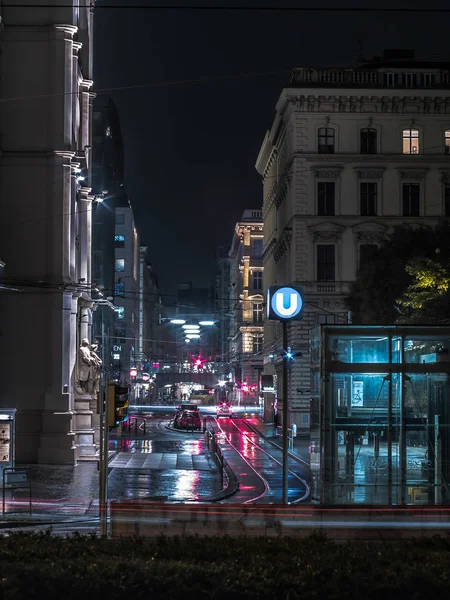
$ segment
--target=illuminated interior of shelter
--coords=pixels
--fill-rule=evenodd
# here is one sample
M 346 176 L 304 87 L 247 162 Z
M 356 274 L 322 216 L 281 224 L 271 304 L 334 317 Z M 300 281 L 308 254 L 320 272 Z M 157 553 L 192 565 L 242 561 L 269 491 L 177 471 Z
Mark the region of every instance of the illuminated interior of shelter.
M 400 505 L 417 504 L 450 505 L 450 413 L 449 402 L 450 366 L 450 327 L 424 326 L 338 326 L 320 325 L 311 331 L 311 495 L 313 502 L 326 505 Z

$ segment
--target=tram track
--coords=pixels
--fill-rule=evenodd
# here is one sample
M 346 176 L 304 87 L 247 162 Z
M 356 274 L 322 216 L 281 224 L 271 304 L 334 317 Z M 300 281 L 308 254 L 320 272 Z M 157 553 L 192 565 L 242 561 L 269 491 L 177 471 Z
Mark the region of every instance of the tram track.
M 257 502 L 271 491 L 271 487 L 269 483 L 262 473 L 251 463 L 252 459 L 244 455 L 238 447 L 233 443 L 231 434 L 227 434 L 221 426 L 218 419 L 216 417 L 214 420 L 219 431 L 224 436 L 228 443 L 238 454 L 255 474 L 263 484 L 264 488 L 264 492 L 257 496 L 244 502 L 246 504 Z M 265 449 L 250 436 L 248 432 L 254 436 L 254 432 L 244 420 L 240 421 L 242 427 L 239 427 L 233 419 L 228 420 L 234 428 L 242 435 L 244 435 L 246 439 L 255 449 L 263 454 L 282 468 L 282 463 L 270 452 Z M 303 486 L 305 491 L 303 495 L 288 503 L 290 504 L 297 504 L 307 499 L 310 494 L 310 489 L 308 483 L 293 470 L 288 467 L 288 474 L 298 480 Z M 244 426 L 249 432 L 243 430 Z

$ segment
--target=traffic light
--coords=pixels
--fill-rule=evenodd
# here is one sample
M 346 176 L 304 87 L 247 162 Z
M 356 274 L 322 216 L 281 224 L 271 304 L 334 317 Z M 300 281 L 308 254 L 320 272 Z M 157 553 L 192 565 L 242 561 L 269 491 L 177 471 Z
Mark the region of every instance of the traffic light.
M 128 411 L 129 401 L 128 396 L 129 392 L 128 387 L 124 387 L 114 383 L 109 383 L 107 392 L 108 412 L 108 421 L 107 425 L 110 427 L 114 427 L 128 419 Z

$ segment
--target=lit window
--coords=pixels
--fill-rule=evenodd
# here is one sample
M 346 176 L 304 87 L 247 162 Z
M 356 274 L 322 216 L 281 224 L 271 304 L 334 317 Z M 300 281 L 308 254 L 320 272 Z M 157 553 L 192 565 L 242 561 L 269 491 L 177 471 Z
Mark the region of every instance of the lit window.
M 120 272 L 124 271 L 125 267 L 125 260 L 122 258 L 116 258 L 115 261 L 115 270 L 116 272 Z
M 402 134 L 403 142 L 403 154 L 419 154 L 419 131 L 415 129 L 404 129 Z
M 252 346 L 253 354 L 258 354 L 262 352 L 263 342 L 263 336 L 259 334 L 260 335 L 253 335 L 252 338 Z
M 411 216 L 415 217 L 420 215 L 420 184 L 414 183 L 404 183 L 402 189 L 403 212 L 403 216 Z
M 361 216 L 377 216 L 377 182 L 360 182 L 360 212 Z
M 256 290 L 262 290 L 262 278 L 263 274 L 262 271 L 254 271 L 253 274 L 253 289 Z
M 335 281 L 335 246 L 327 244 L 325 245 L 317 245 L 317 281 Z
M 124 248 L 125 246 L 125 236 L 123 235 L 115 235 L 114 241 L 115 243 L 115 248 Z
M 261 258 L 262 254 L 263 246 L 263 239 L 261 238 L 255 238 L 251 240 L 251 254 L 253 258 Z
M 360 130 L 360 154 L 377 154 L 377 133 L 376 129 L 370 128 L 365 128 Z
M 318 216 L 335 216 L 335 182 L 318 182 Z
M 263 320 L 263 304 L 260 302 L 256 302 L 258 303 L 253 303 L 253 322 L 256 323 L 261 323 Z
M 119 306 L 115 308 L 116 316 L 117 319 L 124 319 L 125 311 L 125 307 L 123 306 Z
M 113 359 L 116 360 L 120 360 L 120 353 L 113 353 Z
M 446 155 L 450 155 L 450 130 L 446 130 L 444 136 L 445 134 L 445 146 L 444 151 Z
M 333 128 L 323 127 L 325 128 L 319 128 L 318 133 L 318 153 L 334 153 L 335 145 L 335 132 Z
M 111 137 L 111 130 L 110 126 L 107 126 L 105 130 L 105 134 L 107 137 Z

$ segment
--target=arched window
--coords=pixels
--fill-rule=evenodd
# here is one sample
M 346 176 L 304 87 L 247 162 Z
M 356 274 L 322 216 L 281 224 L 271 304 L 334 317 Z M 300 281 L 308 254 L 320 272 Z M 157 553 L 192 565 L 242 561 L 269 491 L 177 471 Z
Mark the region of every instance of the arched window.
M 450 130 L 445 130 L 444 135 L 444 152 L 446 155 L 450 155 Z
M 376 129 L 372 128 L 364 128 L 360 130 L 360 154 L 377 154 L 377 133 Z
M 334 153 L 335 145 L 335 132 L 333 128 L 327 127 L 323 127 L 318 129 L 318 153 Z
M 402 133 L 403 149 L 403 154 L 419 154 L 419 131 L 416 129 L 404 129 Z

